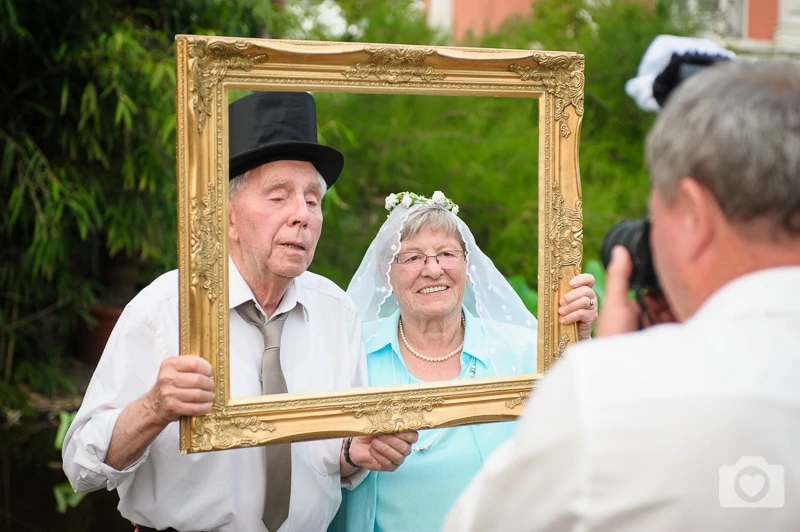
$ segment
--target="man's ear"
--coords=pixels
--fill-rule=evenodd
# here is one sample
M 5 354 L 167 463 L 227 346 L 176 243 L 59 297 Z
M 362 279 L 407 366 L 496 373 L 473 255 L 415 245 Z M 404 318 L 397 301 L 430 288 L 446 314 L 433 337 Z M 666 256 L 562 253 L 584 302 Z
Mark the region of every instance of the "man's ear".
M 236 228 L 236 224 L 234 210 L 229 202 L 228 216 L 229 220 L 229 238 L 234 241 L 238 241 L 238 232 Z
M 683 222 L 680 229 L 683 233 L 682 240 L 684 244 L 682 252 L 687 260 L 695 261 L 709 248 L 717 234 L 719 220 L 722 214 L 717 200 L 708 188 L 691 177 L 681 179 L 677 187 L 676 201 L 680 206 L 680 212 Z

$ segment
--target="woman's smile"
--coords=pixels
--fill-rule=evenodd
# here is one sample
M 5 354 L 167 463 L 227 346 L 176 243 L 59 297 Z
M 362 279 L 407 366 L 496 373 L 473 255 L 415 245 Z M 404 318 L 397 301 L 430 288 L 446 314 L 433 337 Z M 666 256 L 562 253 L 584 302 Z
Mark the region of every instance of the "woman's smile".
M 450 287 L 443 285 L 438 285 L 436 286 L 426 287 L 419 290 L 418 293 L 423 294 L 430 294 L 439 292 L 447 290 Z

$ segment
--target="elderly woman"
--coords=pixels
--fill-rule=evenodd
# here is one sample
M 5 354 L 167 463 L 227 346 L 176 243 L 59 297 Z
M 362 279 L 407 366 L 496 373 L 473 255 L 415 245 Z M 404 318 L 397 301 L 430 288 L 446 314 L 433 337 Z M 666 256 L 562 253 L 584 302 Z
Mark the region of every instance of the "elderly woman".
M 536 372 L 536 320 L 488 257 L 480 251 L 469 229 L 457 215 L 458 207 L 437 190 L 430 199 L 408 192 L 388 196 L 386 206 L 391 212 L 375 238 L 347 290 L 355 302 L 362 319 L 370 386 L 381 386 L 532 373 Z M 332 529 L 352 531 L 439 531 L 450 507 L 496 447 L 511 436 L 517 422 L 508 422 L 422 430 L 410 455 L 395 473 L 371 473 L 353 490 L 344 490 L 342 507 Z M 571 281 L 572 290 L 563 297 L 560 312 L 564 323 L 579 323 L 580 339 L 588 338 L 597 315 L 593 276 L 581 273 Z

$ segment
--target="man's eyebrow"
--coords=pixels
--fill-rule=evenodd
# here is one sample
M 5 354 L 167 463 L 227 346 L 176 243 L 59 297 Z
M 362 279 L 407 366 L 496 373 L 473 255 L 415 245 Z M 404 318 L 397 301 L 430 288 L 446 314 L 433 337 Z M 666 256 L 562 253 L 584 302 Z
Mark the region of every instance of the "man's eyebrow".
M 306 192 L 313 192 L 321 194 L 322 190 L 322 187 L 319 182 L 315 180 L 315 181 L 308 186 L 306 188 Z
M 281 187 L 285 186 L 290 183 L 290 179 L 279 177 L 272 177 L 274 178 L 269 178 L 265 180 L 264 185 L 267 188 L 274 188 Z
M 266 179 L 264 185 L 269 188 L 273 188 L 285 186 L 294 183 L 294 180 L 288 178 L 280 177 L 274 177 Z M 322 189 L 322 187 L 316 180 L 309 184 L 305 187 L 304 191 L 311 191 L 320 192 Z

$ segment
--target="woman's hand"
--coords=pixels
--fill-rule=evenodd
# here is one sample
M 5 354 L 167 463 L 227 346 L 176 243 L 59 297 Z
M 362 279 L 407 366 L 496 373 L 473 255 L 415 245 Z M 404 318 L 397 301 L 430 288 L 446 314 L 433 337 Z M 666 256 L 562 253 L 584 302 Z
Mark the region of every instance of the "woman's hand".
M 572 278 L 569 283 L 572 289 L 563 296 L 559 302 L 560 323 L 566 324 L 578 323 L 578 340 L 585 340 L 591 337 L 592 330 L 598 319 L 598 301 L 597 296 L 593 289 L 595 279 L 593 275 L 586 273 L 581 273 Z
M 418 433 L 414 431 L 372 436 L 361 436 L 353 437 L 349 449 L 349 459 L 356 467 L 346 463 L 343 453 L 341 460 L 342 464 L 342 477 L 347 477 L 354 473 L 357 467 L 362 467 L 373 471 L 394 471 L 400 466 L 411 452 L 411 447 L 418 439 Z

